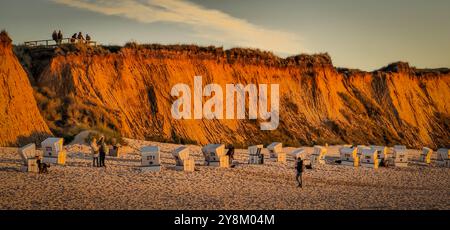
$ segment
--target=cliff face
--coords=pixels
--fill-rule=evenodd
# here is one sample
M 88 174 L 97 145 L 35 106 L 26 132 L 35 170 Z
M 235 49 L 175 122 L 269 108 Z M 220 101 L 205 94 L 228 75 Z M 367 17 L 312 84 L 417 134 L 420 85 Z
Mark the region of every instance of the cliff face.
M 21 65 L 12 51 L 11 40 L 5 32 L 0 33 L 0 146 L 14 146 L 26 144 L 30 142 L 39 142 L 45 137 L 51 134 L 49 129 L 40 114 L 35 100 L 33 96 L 33 90 L 26 74 Z
M 434 147 L 450 145 L 450 73 L 447 69 L 435 70 L 420 70 L 410 67 L 405 63 L 396 63 L 374 72 L 367 72 L 334 68 L 328 55 L 300 56 L 282 59 L 266 53 L 239 49 L 224 51 L 219 48 L 181 48 L 152 46 L 145 48 L 140 47 L 122 48 L 117 53 L 84 51 L 71 52 L 60 50 L 31 71 L 39 89 L 38 98 L 42 112 L 53 126 L 76 127 L 92 127 L 100 125 L 119 131 L 123 136 L 165 141 L 188 142 L 194 141 L 201 144 L 212 142 L 247 144 L 280 141 L 293 145 L 322 143 L 387 144 L 403 143 L 411 147 L 429 146 Z M 280 125 L 275 131 L 260 131 L 259 122 L 249 120 L 176 120 L 172 118 L 170 109 L 175 98 L 170 96 L 172 87 L 181 82 L 193 87 L 193 78 L 198 75 L 203 76 L 203 86 L 210 83 L 220 84 L 225 91 L 225 85 L 232 83 L 280 84 Z M 50 110 L 47 105 L 53 101 L 58 101 L 58 106 Z

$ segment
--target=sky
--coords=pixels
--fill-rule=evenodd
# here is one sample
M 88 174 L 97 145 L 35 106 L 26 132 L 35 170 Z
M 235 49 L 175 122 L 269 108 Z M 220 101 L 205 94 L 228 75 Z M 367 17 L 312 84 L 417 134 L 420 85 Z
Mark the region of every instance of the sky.
M 16 45 L 31 40 L 49 39 L 54 29 L 61 29 L 67 38 L 74 33 L 81 31 L 90 35 L 92 39 L 106 45 L 122 45 L 130 41 L 144 43 L 214 45 L 226 48 L 239 47 L 257 48 L 270 51 L 282 57 L 304 53 L 310 54 L 328 52 L 331 56 L 336 67 L 356 68 L 371 71 L 397 61 L 405 61 L 419 68 L 429 68 L 450 67 L 450 0 L 269 0 L 73 0 L 0 0 L 0 29 L 6 29 Z

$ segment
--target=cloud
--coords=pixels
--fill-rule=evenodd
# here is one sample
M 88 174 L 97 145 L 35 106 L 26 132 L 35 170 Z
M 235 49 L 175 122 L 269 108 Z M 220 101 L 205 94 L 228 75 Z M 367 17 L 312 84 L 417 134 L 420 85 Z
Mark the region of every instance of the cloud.
M 237 46 L 258 48 L 283 53 L 290 54 L 297 53 L 301 50 L 300 39 L 297 35 L 291 33 L 265 28 L 261 26 L 255 25 L 245 20 L 237 18 L 220 11 L 206 8 L 191 2 L 180 0 L 53 0 L 54 2 L 68 6 L 87 10 L 107 15 L 119 16 L 134 20 L 143 23 L 168 22 L 188 25 L 196 32 L 195 36 L 221 43 L 229 43 Z

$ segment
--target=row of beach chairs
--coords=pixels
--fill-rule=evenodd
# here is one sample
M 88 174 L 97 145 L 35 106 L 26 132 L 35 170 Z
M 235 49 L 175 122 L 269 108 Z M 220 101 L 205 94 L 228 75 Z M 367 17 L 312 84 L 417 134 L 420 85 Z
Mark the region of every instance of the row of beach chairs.
M 384 146 L 370 146 L 344 147 L 339 150 L 341 164 L 348 165 L 356 167 L 360 166 L 373 168 L 377 168 L 380 166 L 387 166 L 392 165 L 396 167 L 407 167 L 411 161 L 408 156 L 406 146 L 400 145 L 395 145 L 391 154 L 388 153 L 388 148 Z M 437 165 L 445 167 L 450 167 L 450 153 L 449 149 L 442 148 L 437 151 L 437 157 L 436 161 Z M 423 164 L 431 164 L 431 156 L 433 152 L 430 148 L 424 147 L 418 161 Z
M 225 144 L 208 144 L 201 149 L 204 159 L 204 165 L 207 166 L 225 168 L 230 168 L 232 163 L 225 151 Z M 159 147 L 153 146 L 147 146 L 140 149 L 142 160 L 141 168 L 145 171 L 161 171 Z M 189 154 L 189 150 L 187 146 L 182 146 L 173 150 L 172 154 L 175 159 L 176 163 L 175 169 L 182 171 L 195 171 L 195 166 L 194 159 Z M 269 154 L 269 158 L 277 162 L 286 163 L 286 153 L 283 152 L 281 143 L 275 142 L 268 146 Z M 263 145 L 256 145 L 248 147 L 249 157 L 248 164 L 264 164 L 264 156 L 262 153 Z
M 41 156 L 36 150 L 36 145 L 33 143 L 25 146 L 19 149 L 19 154 L 22 160 L 21 171 L 28 172 L 34 172 L 38 173 L 40 164 L 50 165 L 51 164 L 55 164 L 64 165 L 66 161 L 66 152 L 63 147 L 63 138 L 48 138 L 41 143 L 41 145 L 43 154 Z
M 406 146 L 395 145 L 391 155 L 388 151 L 388 148 L 384 146 L 360 146 L 345 146 L 339 149 L 341 164 L 355 167 L 362 166 L 376 169 L 380 166 L 394 165 L 396 167 L 407 167 L 409 162 Z M 66 161 L 66 152 L 63 147 L 63 139 L 53 137 L 45 140 L 41 143 L 43 155 L 37 154 L 35 144 L 30 144 L 18 149 L 23 163 L 21 167 L 21 171 L 30 172 L 39 172 L 39 164 L 53 164 L 64 165 Z M 204 159 L 204 166 L 227 168 L 231 167 L 232 162 L 226 152 L 225 145 L 221 144 L 208 144 L 201 149 Z M 144 171 L 161 171 L 160 147 L 154 146 L 145 146 L 140 149 L 141 161 L 141 169 Z M 175 160 L 175 169 L 181 171 L 195 171 L 195 163 L 194 158 L 190 156 L 190 149 L 186 146 L 182 146 L 172 150 L 172 155 Z M 322 146 L 314 146 L 314 150 L 309 159 L 307 158 L 305 149 L 301 148 L 293 150 L 290 154 L 295 159 L 302 158 L 307 165 L 326 164 L 325 157 L 327 153 L 327 148 Z M 283 150 L 282 143 L 275 142 L 267 146 L 269 153 L 269 159 L 276 162 L 286 163 L 287 154 Z M 264 163 L 263 145 L 254 145 L 248 147 L 248 164 L 254 164 L 259 165 Z M 437 151 L 437 165 L 444 167 L 450 167 L 450 150 L 442 148 Z M 430 164 L 433 151 L 430 148 L 424 147 L 421 155 L 419 161 L 424 164 Z M 114 147 L 110 151 L 110 155 L 120 157 L 120 148 Z

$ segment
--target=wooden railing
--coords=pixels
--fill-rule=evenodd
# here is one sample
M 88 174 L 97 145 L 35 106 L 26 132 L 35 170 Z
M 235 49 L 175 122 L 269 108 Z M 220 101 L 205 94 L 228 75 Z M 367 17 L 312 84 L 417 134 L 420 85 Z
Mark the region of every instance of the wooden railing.
M 91 46 L 97 46 L 97 42 L 95 41 L 89 41 L 82 39 L 67 38 L 63 38 L 60 43 L 54 40 L 44 40 L 28 41 L 24 42 L 24 45 L 28 47 L 47 48 L 53 48 L 63 44 L 85 44 Z

